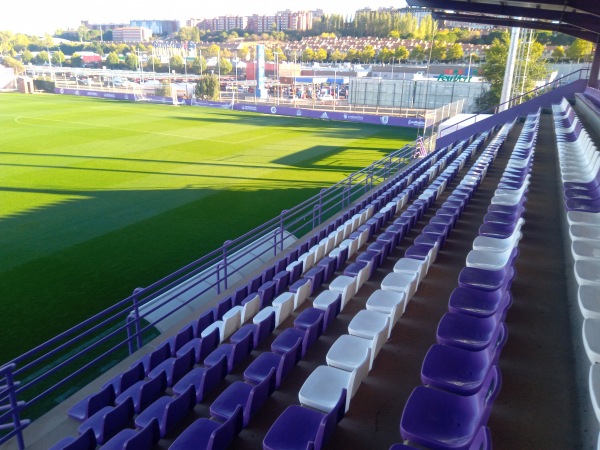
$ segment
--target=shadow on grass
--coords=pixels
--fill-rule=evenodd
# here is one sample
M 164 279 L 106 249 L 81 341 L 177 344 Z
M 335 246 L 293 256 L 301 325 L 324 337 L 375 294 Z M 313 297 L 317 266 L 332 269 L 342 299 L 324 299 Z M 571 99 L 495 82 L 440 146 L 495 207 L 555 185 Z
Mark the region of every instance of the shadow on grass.
M 219 191 L 203 189 L 81 192 L 85 199 L 74 200 L 5 219 L 0 225 L 3 247 L 10 254 L 28 253 L 29 261 L 0 273 L 2 321 L 3 327 L 0 362 L 4 363 L 130 295 L 134 288 L 151 284 L 221 246 L 226 240 L 235 238 L 275 217 L 284 209 L 288 209 L 318 193 L 319 187 L 271 190 Z M 54 241 L 62 236 L 66 239 L 77 229 L 94 237 L 53 251 Z M 128 206 L 135 208 L 134 215 L 155 208 L 160 209 L 169 204 L 175 206 L 140 220 L 125 215 Z M 108 217 L 100 224 L 101 217 L 86 221 L 84 217 L 96 208 L 102 208 Z M 44 236 L 33 236 L 28 234 L 32 222 L 43 224 Z M 119 210 L 123 217 L 110 217 L 110 205 Z M 79 221 L 70 225 L 67 219 Z M 106 225 L 113 230 L 105 232 Z
M 393 138 L 414 141 L 417 136 L 417 129 L 407 127 L 392 127 L 372 124 L 338 121 L 334 121 L 335 126 L 331 126 L 333 121 L 309 118 L 288 117 L 282 116 L 233 111 L 214 113 L 200 117 L 188 116 L 171 116 L 167 118 L 185 121 L 194 121 L 221 124 L 232 123 L 259 127 L 272 128 L 283 127 L 288 128 L 292 127 L 296 133 L 305 130 L 312 134 L 324 133 L 328 136 L 337 135 L 344 138 L 349 138 L 348 133 L 356 133 L 357 138 L 366 135 L 380 135 L 384 139 Z

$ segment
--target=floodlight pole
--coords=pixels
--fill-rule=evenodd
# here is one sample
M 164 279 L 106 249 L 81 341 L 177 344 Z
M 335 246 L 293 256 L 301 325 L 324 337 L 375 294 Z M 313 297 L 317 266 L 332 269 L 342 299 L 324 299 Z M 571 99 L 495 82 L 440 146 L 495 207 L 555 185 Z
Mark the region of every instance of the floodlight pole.
M 516 60 L 520 31 L 520 27 L 512 27 L 511 34 L 510 43 L 507 60 L 500 100 L 500 104 L 498 112 L 504 111 L 510 107 L 508 103 L 511 97 L 513 78 Z

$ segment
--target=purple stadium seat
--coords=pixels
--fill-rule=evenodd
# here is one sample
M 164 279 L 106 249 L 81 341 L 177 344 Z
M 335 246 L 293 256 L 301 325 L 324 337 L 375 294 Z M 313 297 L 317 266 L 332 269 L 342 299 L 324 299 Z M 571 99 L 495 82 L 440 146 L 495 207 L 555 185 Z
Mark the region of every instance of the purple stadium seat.
M 258 347 L 273 331 L 275 327 L 276 314 L 274 310 L 269 311 L 271 312 L 255 316 L 253 319 L 253 324 L 257 327 L 254 334 L 254 348 Z
M 81 434 L 91 427 L 95 435 L 97 443 L 101 445 L 115 435 L 124 428 L 128 427 L 134 415 L 134 406 L 132 401 L 129 397 L 126 401 L 115 407 L 108 407 L 104 408 L 89 418 L 79 426 L 78 430 Z
M 436 334 L 436 339 L 439 344 L 448 345 L 474 351 L 482 350 L 489 346 L 502 348 L 506 341 L 507 337 L 507 332 L 506 325 L 502 322 L 498 322 L 498 317 L 493 316 L 485 318 L 481 318 L 455 313 L 446 313 L 440 320 Z
M 246 298 L 249 294 L 247 286 L 243 286 L 239 288 L 238 288 L 234 294 L 233 293 L 232 298 L 233 306 L 241 305 L 242 300 Z M 215 318 L 215 320 L 220 320 L 216 318 Z
M 248 289 L 248 295 L 258 292 L 258 288 L 262 285 L 263 281 L 262 280 L 262 275 L 256 275 L 249 281 L 247 285 Z
M 420 386 L 414 389 L 408 400 L 403 412 L 400 425 L 400 431 L 403 438 L 413 443 L 431 448 L 465 450 L 478 447 L 473 447 L 473 443 L 478 438 L 481 428 L 487 423 L 492 405 L 500 390 L 501 384 L 500 372 L 497 366 L 492 366 L 480 390 L 475 394 L 468 396 L 464 396 L 428 387 Z
M 196 337 L 181 347 L 176 354 L 177 358 L 188 352 L 191 347 L 194 351 L 194 363 L 200 363 L 220 344 L 220 336 L 218 328 L 214 328 L 212 332 L 208 333 L 203 337 Z
M 151 421 L 155 419 L 159 422 L 160 437 L 164 438 L 169 432 L 173 428 L 188 414 L 195 404 L 195 395 L 193 386 L 189 386 L 189 388 L 181 395 L 175 397 L 165 396 L 161 397 L 150 405 L 135 418 L 135 423 L 136 427 L 141 428 L 148 426 Z
M 211 308 L 200 315 L 196 321 L 195 319 L 192 323 L 194 327 L 194 336 L 198 338 L 204 330 L 211 324 L 215 321 L 214 311 L 215 310 Z
M 142 362 L 144 367 L 144 371 L 146 375 L 159 364 L 171 357 L 171 348 L 169 342 L 163 342 L 159 347 L 149 354 L 145 355 L 137 361 L 134 365 L 138 363 L 138 362 Z
M 97 445 L 95 436 L 94 432 L 92 428 L 88 428 L 76 438 L 71 436 L 66 437 L 62 439 L 51 447 L 50 446 L 49 450 L 91 450 L 95 449 Z
M 73 406 L 68 412 L 68 416 L 79 421 L 84 421 L 95 414 L 103 408 L 113 405 L 115 400 L 115 389 L 113 384 L 109 383 L 102 388 L 99 392 L 91 395 L 82 400 Z
M 276 282 L 276 297 L 282 293 L 286 290 L 290 283 L 290 272 L 284 269 L 275 274 L 272 281 Z
M 320 324 L 317 334 L 319 336 L 324 332 L 326 328 L 325 317 L 325 312 L 324 310 L 312 307 L 310 307 L 305 309 L 298 315 L 294 321 L 294 327 L 305 331 L 316 324 Z
M 194 333 L 194 324 L 188 324 L 183 328 L 174 336 L 166 340 L 171 347 L 171 355 L 176 355 L 177 351 L 184 345 L 196 337 Z
M 287 328 L 275 338 L 271 345 L 271 351 L 278 353 L 283 354 L 291 350 L 296 344 L 298 338 L 302 338 L 303 340 L 299 359 L 303 358 L 310 346 L 316 341 L 321 330 L 321 321 L 317 321 L 311 326 L 304 330 L 302 330 L 295 328 Z
M 221 320 L 224 314 L 228 311 L 233 307 L 233 304 L 232 297 L 227 297 L 223 299 L 219 301 L 219 302 L 215 307 L 215 314 L 216 320 Z
M 122 392 L 137 382 L 142 381 L 145 377 L 144 369 L 143 368 L 143 364 L 139 362 L 126 371 L 121 373 L 108 382 L 103 385 L 101 389 L 105 389 L 109 384 L 112 384 L 116 395 L 117 396 Z
M 244 380 L 250 383 L 257 384 L 261 382 L 270 375 L 271 369 L 275 369 L 274 379 L 271 387 L 271 391 L 278 389 L 283 379 L 293 368 L 296 363 L 302 341 L 299 337 L 296 343 L 288 352 L 282 354 L 270 352 L 264 352 L 251 362 L 244 372 Z
M 233 416 L 236 412 L 238 405 L 242 405 L 243 409 L 243 416 L 242 427 L 247 428 L 251 418 L 263 405 L 270 393 L 270 387 L 273 382 L 275 372 L 275 368 L 272 368 L 267 377 L 258 384 L 254 384 L 238 381 L 234 382 L 219 395 L 213 402 L 210 407 L 210 412 L 212 416 L 222 421 L 225 421 Z
M 262 284 L 263 284 L 269 281 L 272 281 L 274 276 L 276 272 L 275 269 L 275 265 L 273 265 L 262 271 Z
M 158 365 L 148 373 L 148 378 L 154 378 L 162 372 L 166 372 L 167 386 L 171 387 L 186 373 L 191 369 L 195 362 L 195 350 L 190 347 L 186 353 L 180 356 L 169 358 Z
M 423 384 L 461 395 L 472 395 L 481 389 L 482 384 L 500 352 L 495 352 L 493 345 L 479 351 L 473 351 L 445 345 L 435 344 L 428 351 L 424 359 L 421 371 L 421 380 Z
M 217 421 L 205 418 L 201 418 L 195 421 L 183 431 L 169 447 L 170 450 L 187 450 L 191 449 L 198 450 L 225 450 L 229 445 L 241 427 L 242 417 L 242 407 L 239 405 L 229 419 L 222 423 Z
M 263 450 L 304 450 L 309 449 L 320 450 L 334 431 L 337 423 L 344 417 L 347 391 L 344 389 L 335 407 L 327 414 L 297 405 L 290 406 L 281 414 L 268 431 L 263 442 Z
M 158 419 L 152 419 L 148 425 L 140 430 L 134 430 L 129 428 L 123 429 L 102 446 L 102 450 L 140 450 L 149 449 L 160 439 Z
M 459 313 L 482 318 L 500 314 L 500 320 L 503 321 L 505 314 L 512 302 L 512 296 L 510 291 L 499 290 L 491 291 L 484 291 L 461 287 L 454 289 L 450 296 L 448 310 L 452 313 Z
M 270 305 L 275 297 L 277 287 L 277 283 L 273 281 L 269 281 L 258 287 L 257 291 L 259 295 L 260 299 L 260 305 L 259 309 L 263 308 Z
M 173 392 L 178 395 L 185 393 L 190 385 L 194 387 L 196 399 L 196 403 L 201 403 L 205 395 L 213 389 L 224 379 L 228 372 L 227 367 L 227 359 L 226 355 L 221 355 L 221 359 L 210 367 L 198 367 L 194 368 L 178 381 L 173 387 Z
M 332 278 L 334 274 L 337 269 L 337 260 L 328 256 L 326 256 L 320 260 L 317 265 L 325 268 L 323 275 L 323 282 L 325 283 L 329 282 Z
M 139 413 L 161 396 L 163 395 L 167 385 L 166 372 L 162 372 L 154 378 L 147 381 L 143 380 L 133 385 L 118 396 L 115 401 L 117 405 L 127 401 L 128 397 L 132 399 L 135 413 Z
M 223 355 L 227 358 L 227 369 L 229 374 L 236 365 L 249 355 L 254 346 L 254 330 L 251 328 L 239 329 L 232 336 L 229 343 L 224 343 L 220 345 L 206 357 L 203 363 L 205 367 L 211 367 L 219 362 Z
M 501 289 L 506 290 L 508 289 L 514 277 L 515 273 L 514 269 L 510 264 L 499 270 L 488 270 L 471 267 L 464 267 L 459 274 L 458 282 L 458 286 L 461 287 L 476 289 L 484 291 L 493 291 Z

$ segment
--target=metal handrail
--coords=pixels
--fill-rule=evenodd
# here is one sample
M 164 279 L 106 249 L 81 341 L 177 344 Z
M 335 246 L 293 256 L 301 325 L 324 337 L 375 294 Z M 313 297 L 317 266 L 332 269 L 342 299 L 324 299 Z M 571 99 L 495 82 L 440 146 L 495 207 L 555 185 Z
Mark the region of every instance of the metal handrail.
M 411 161 L 418 145 L 415 141 L 326 189 L 322 189 L 320 193 L 273 218 L 256 228 L 231 241 L 226 241 L 223 246 L 144 288 L 138 288 L 130 296 L 14 359 L 0 368 L 0 380 L 6 375 L 6 386 L 0 386 L 0 445 L 17 434 L 22 449 L 22 429 L 29 424 L 29 420 L 19 420 L 19 412 L 51 397 L 57 390 L 63 396 L 69 394 L 63 391 L 83 383 L 75 378 L 85 374 L 98 376 L 96 365 L 101 361 L 104 365 L 115 364 L 121 359 L 137 350 L 155 336 L 152 331 L 156 325 L 205 293 L 216 290 L 216 297 L 228 288 L 231 277 L 244 268 L 234 265 L 250 252 L 256 252 L 260 245 L 268 243 L 263 253 L 273 257 L 284 250 L 285 231 L 300 238 L 341 212 L 375 186 L 383 183 Z M 159 310 L 176 298 L 209 280 L 208 286 L 187 301 L 178 305 L 152 321 L 141 322 L 151 313 Z M 174 293 L 170 292 L 186 282 L 190 284 Z M 12 422 L 12 432 L 4 433 L 8 422 Z M 18 378 L 22 383 L 13 383 L 13 378 Z M 147 308 L 141 313 L 141 307 Z
M 477 122 L 477 117 L 481 115 L 493 114 L 497 114 L 502 106 L 507 105 L 507 107 L 513 106 L 520 100 L 534 93 L 535 93 L 534 97 L 546 93 L 549 88 L 553 88 L 562 85 L 564 80 L 569 79 L 575 74 L 579 74 L 578 79 L 587 78 L 589 74 L 589 68 L 581 68 L 554 80 L 546 84 L 514 97 L 504 102 L 491 107 L 483 111 L 466 118 L 444 129 L 445 134 L 448 134 L 459 129 L 461 124 L 468 121 Z

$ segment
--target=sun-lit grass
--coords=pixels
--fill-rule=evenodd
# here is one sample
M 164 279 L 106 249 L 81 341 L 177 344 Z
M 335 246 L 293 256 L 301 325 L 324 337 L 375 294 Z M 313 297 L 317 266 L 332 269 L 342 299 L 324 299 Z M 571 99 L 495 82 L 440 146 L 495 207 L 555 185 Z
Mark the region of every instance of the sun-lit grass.
M 347 123 L 259 115 L 211 109 L 128 103 L 64 96 L 0 94 L 0 130 L 0 281 L 3 334 L 0 350 L 0 364 L 129 295 L 135 287 L 148 285 L 269 219 L 414 139 L 412 130 Z

